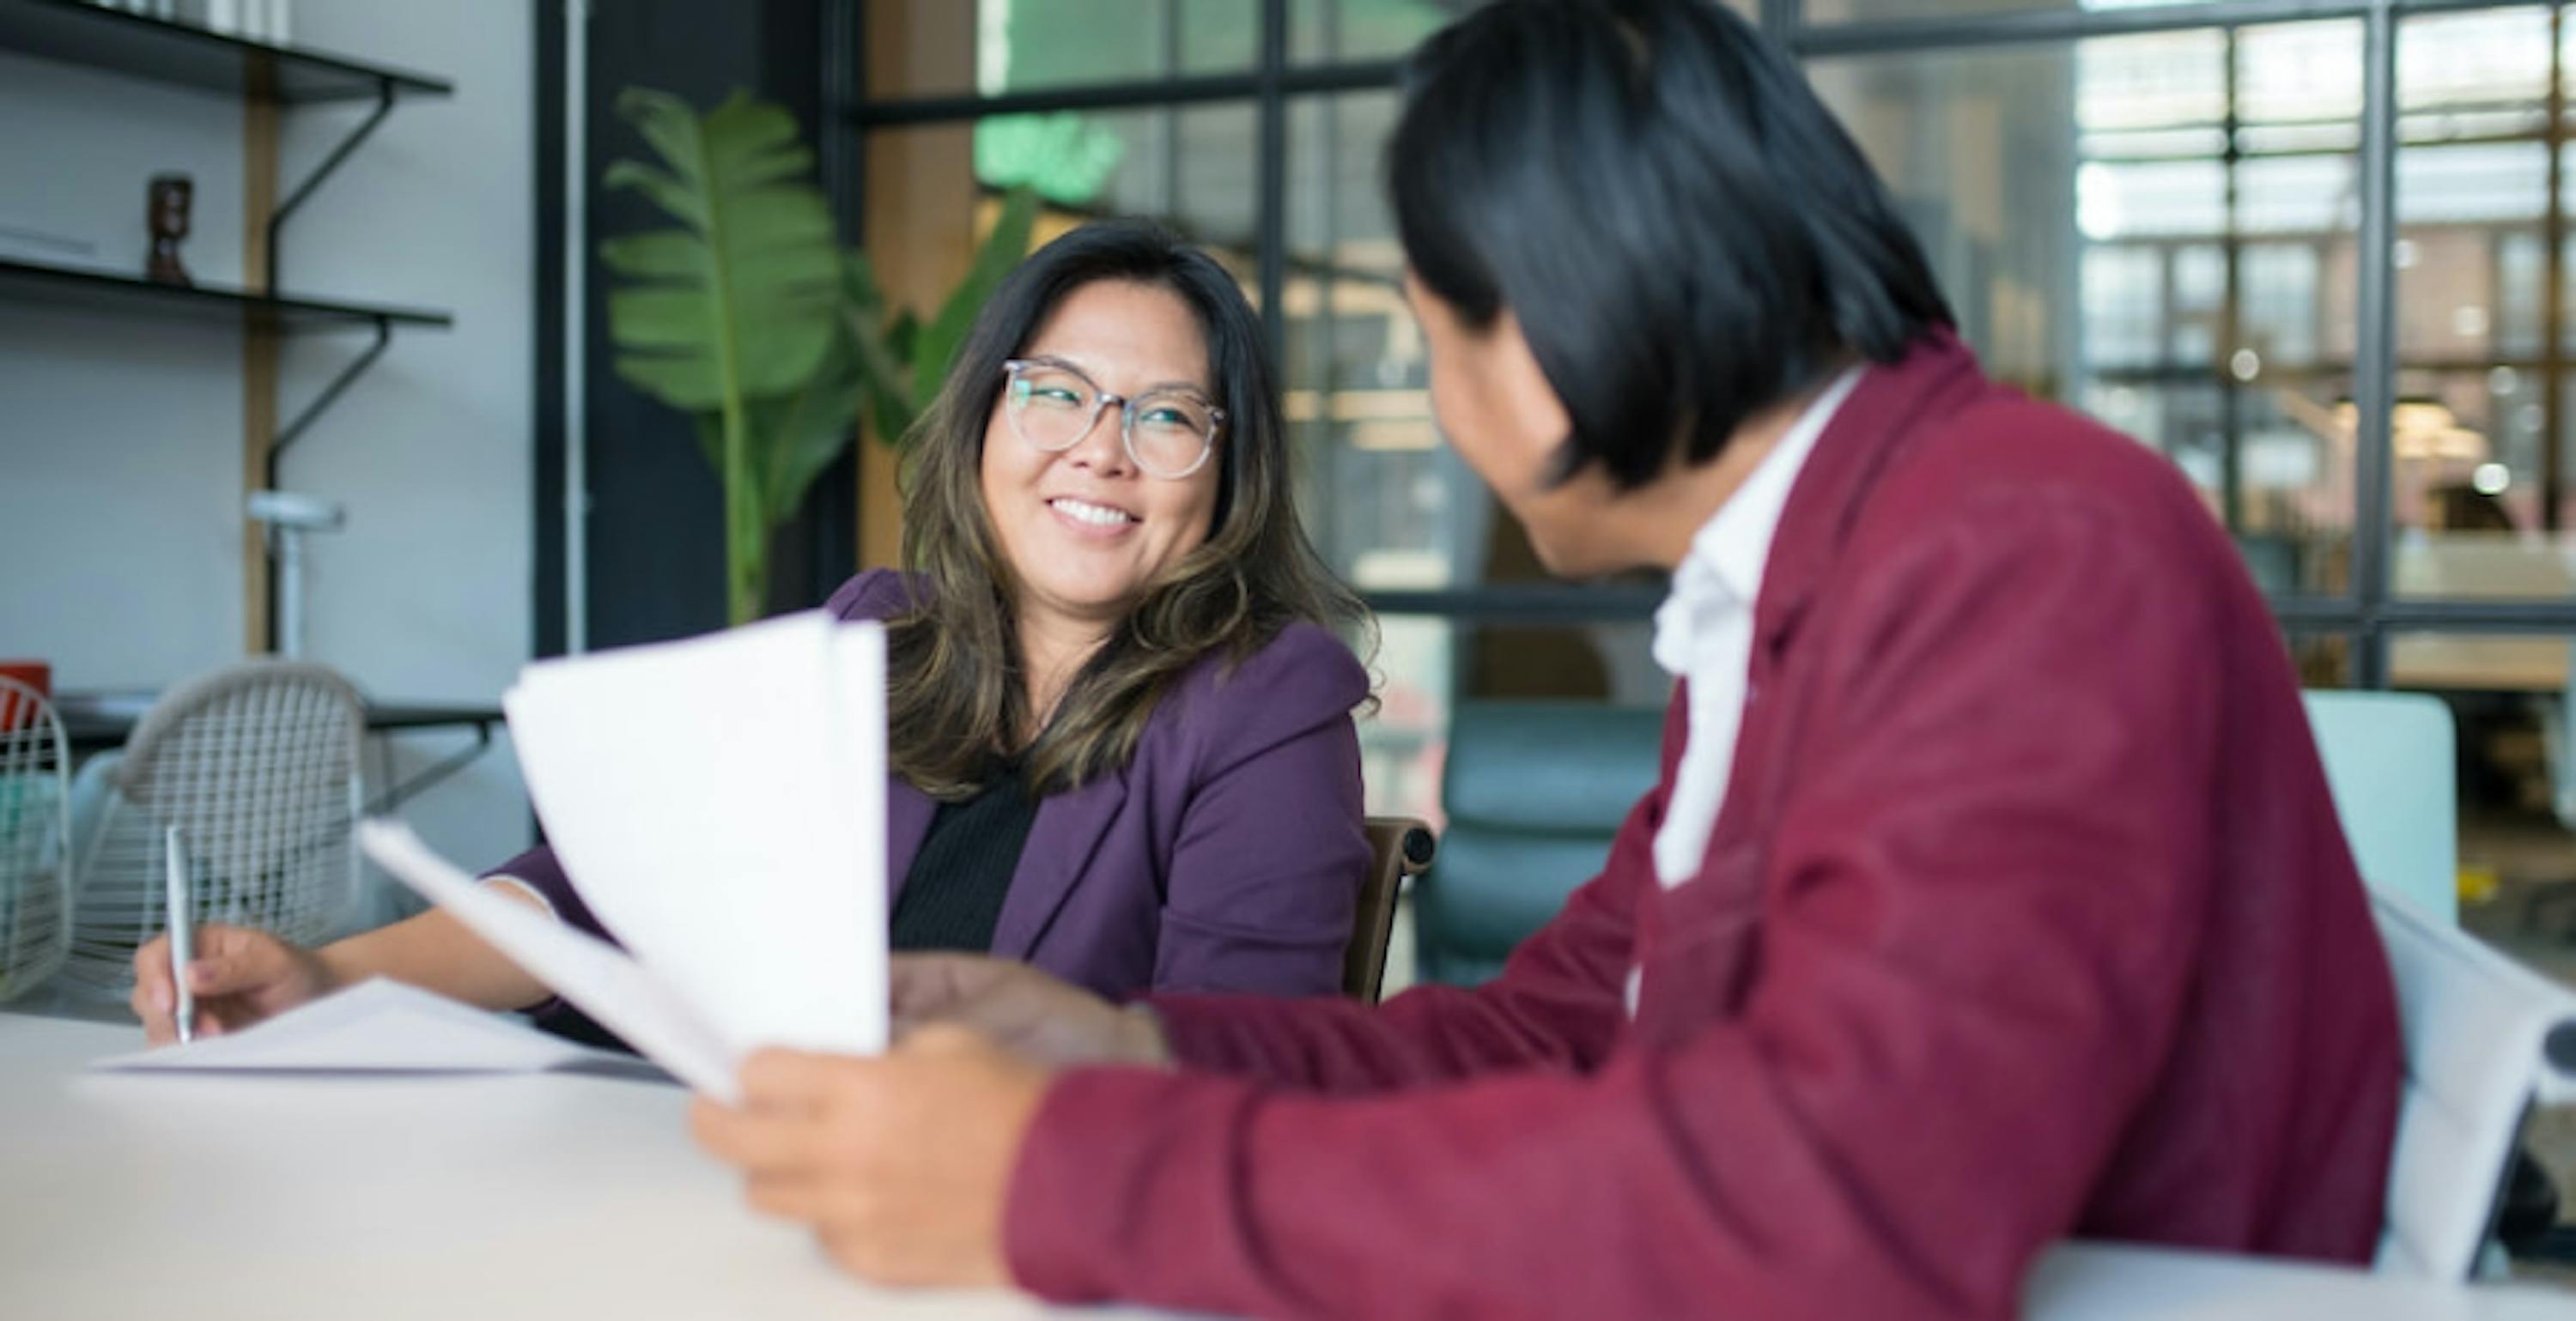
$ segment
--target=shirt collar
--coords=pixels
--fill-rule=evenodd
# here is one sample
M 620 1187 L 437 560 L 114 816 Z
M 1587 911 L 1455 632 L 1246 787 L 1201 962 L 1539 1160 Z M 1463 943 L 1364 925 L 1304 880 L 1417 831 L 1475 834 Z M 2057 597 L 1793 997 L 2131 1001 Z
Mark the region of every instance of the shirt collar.
M 1808 405 L 1746 480 L 1695 534 L 1689 552 L 1673 574 L 1670 594 L 1657 612 L 1653 653 L 1659 666 L 1677 677 L 1686 676 L 1700 636 L 1730 612 L 1750 609 L 1758 595 L 1770 548 L 1800 471 L 1833 418 L 1867 370 L 1857 364 L 1842 373 Z

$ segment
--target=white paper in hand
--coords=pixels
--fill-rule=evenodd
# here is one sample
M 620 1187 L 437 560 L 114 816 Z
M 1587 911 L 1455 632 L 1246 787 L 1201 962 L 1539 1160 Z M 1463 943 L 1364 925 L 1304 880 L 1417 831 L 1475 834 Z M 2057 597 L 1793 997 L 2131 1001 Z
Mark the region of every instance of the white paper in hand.
M 816 610 L 697 639 L 532 664 L 504 700 L 525 780 L 556 854 L 595 914 L 661 985 L 738 1048 L 766 1045 L 865 1054 L 883 1050 L 887 1034 L 883 631 L 875 623 L 846 624 Z
M 611 944 L 560 923 L 527 904 L 497 894 L 436 856 L 401 822 L 369 820 L 356 827 L 359 844 L 371 859 L 468 927 L 524 969 L 694 1089 L 730 1104 L 738 1101 L 737 1068 L 745 1050 L 653 974 Z

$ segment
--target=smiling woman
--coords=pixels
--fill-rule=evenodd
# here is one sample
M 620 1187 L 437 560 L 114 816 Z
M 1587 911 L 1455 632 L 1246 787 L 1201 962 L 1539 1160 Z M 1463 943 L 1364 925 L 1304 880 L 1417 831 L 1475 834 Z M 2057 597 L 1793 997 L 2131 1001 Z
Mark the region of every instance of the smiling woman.
M 1313 552 L 1296 516 L 1276 389 L 1256 316 L 1222 266 L 1156 225 L 1111 221 L 1070 232 L 1032 256 L 997 288 L 907 447 L 905 573 L 871 572 L 846 585 L 827 609 L 888 623 L 889 845 L 897 948 L 979 951 L 1020 959 L 1117 998 L 1149 989 L 1331 993 L 1366 858 L 1354 708 L 1367 698 L 1366 672 L 1330 628 L 1359 621 L 1359 607 Z M 569 918 L 586 923 L 574 888 L 541 852 L 509 864 Z
M 1068 690 L 1072 675 L 1064 662 L 1086 657 L 1147 590 L 1209 539 L 1221 468 L 1208 466 L 1220 411 L 1207 401 L 1207 351 L 1190 306 L 1163 285 L 1100 279 L 1068 294 L 1030 342 L 1034 357 L 1007 362 L 1008 384 L 981 433 L 980 483 L 983 507 L 1019 588 L 1017 606 L 1033 711 L 1050 707 Z M 1096 378 L 1117 382 L 1126 392 L 1116 394 L 1092 384 Z
M 1074 231 L 1032 256 L 996 290 L 910 446 L 905 573 L 874 571 L 845 584 L 826 609 L 887 624 L 889 777 L 886 812 L 892 943 L 899 949 L 971 951 L 1021 961 L 1115 1000 L 1151 990 L 1326 995 L 1336 992 L 1368 852 L 1353 709 L 1368 699 L 1367 672 L 1331 628 L 1360 622 L 1358 604 L 1321 564 L 1296 519 L 1277 394 L 1255 316 L 1232 279 L 1209 257 L 1154 226 L 1116 221 Z M 206 1030 L 233 1029 L 365 976 L 384 975 L 494 1008 L 540 1008 L 540 1022 L 586 1039 L 600 1033 L 453 921 L 437 911 L 313 952 L 257 932 L 217 927 L 191 977 Z M 551 851 L 539 847 L 491 874 L 571 924 L 605 935 Z M 174 1035 L 166 946 L 140 953 L 135 1007 L 157 1040 Z
M 1324 626 L 1357 618 L 1358 606 L 1317 558 L 1297 520 L 1276 393 L 1256 316 L 1221 266 L 1153 225 L 1121 221 L 1078 229 L 1034 255 L 996 293 L 913 444 L 905 555 L 931 588 L 919 612 L 893 627 L 890 725 L 899 771 L 934 796 L 955 797 L 980 785 L 997 750 L 1024 746 L 1033 784 L 1070 789 L 1128 761 L 1172 681 L 1219 655 L 1238 664 L 1301 623 Z

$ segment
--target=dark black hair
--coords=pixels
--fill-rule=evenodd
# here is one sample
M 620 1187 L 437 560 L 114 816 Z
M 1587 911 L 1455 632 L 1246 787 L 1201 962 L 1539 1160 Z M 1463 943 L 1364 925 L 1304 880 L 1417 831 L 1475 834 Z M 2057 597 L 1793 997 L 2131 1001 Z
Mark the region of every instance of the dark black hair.
M 1678 442 L 1693 465 L 1712 459 L 1749 416 L 1802 392 L 1848 356 L 1890 363 L 1951 317 L 1921 250 L 1874 172 L 1789 58 L 1716 0 L 1497 0 L 1430 38 L 1408 61 L 1403 112 L 1385 157 L 1389 193 L 1401 242 L 1416 277 L 1476 328 L 1510 308 L 1573 424 L 1557 479 L 1597 461 L 1621 490 L 1661 474 Z

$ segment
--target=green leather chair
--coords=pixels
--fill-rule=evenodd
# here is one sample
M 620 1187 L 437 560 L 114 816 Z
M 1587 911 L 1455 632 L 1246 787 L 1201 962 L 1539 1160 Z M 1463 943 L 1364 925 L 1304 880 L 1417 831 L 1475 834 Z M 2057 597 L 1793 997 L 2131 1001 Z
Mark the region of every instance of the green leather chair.
M 2457 805 L 2454 772 L 2455 729 L 2451 710 L 2439 699 L 2419 694 L 2370 691 L 2311 691 L 2306 694 L 2307 712 L 2338 812 L 2363 880 L 2374 889 L 2398 894 L 2444 924 L 2457 923 Z
M 1443 792 L 1448 824 L 1433 868 L 1415 882 L 1417 976 L 1420 981 L 1470 986 L 1492 978 L 1513 947 L 1556 913 L 1569 893 L 1597 872 L 1621 820 L 1657 777 L 1662 711 L 1560 702 L 1461 703 L 1454 714 Z M 2337 806 L 2364 877 L 2375 888 L 2399 893 L 2442 922 L 2456 921 L 2456 839 L 2451 716 L 2441 701 L 2419 695 L 2376 692 L 2310 692 L 2306 704 Z
M 1453 713 L 1442 793 L 1447 822 L 1434 863 L 1414 884 L 1417 980 L 1469 986 L 1492 978 L 1515 946 L 1556 914 L 1572 891 L 1600 871 L 1620 822 L 1656 780 L 1664 712 L 1659 708 L 1619 708 L 1596 703 L 1516 701 L 1461 703 Z

